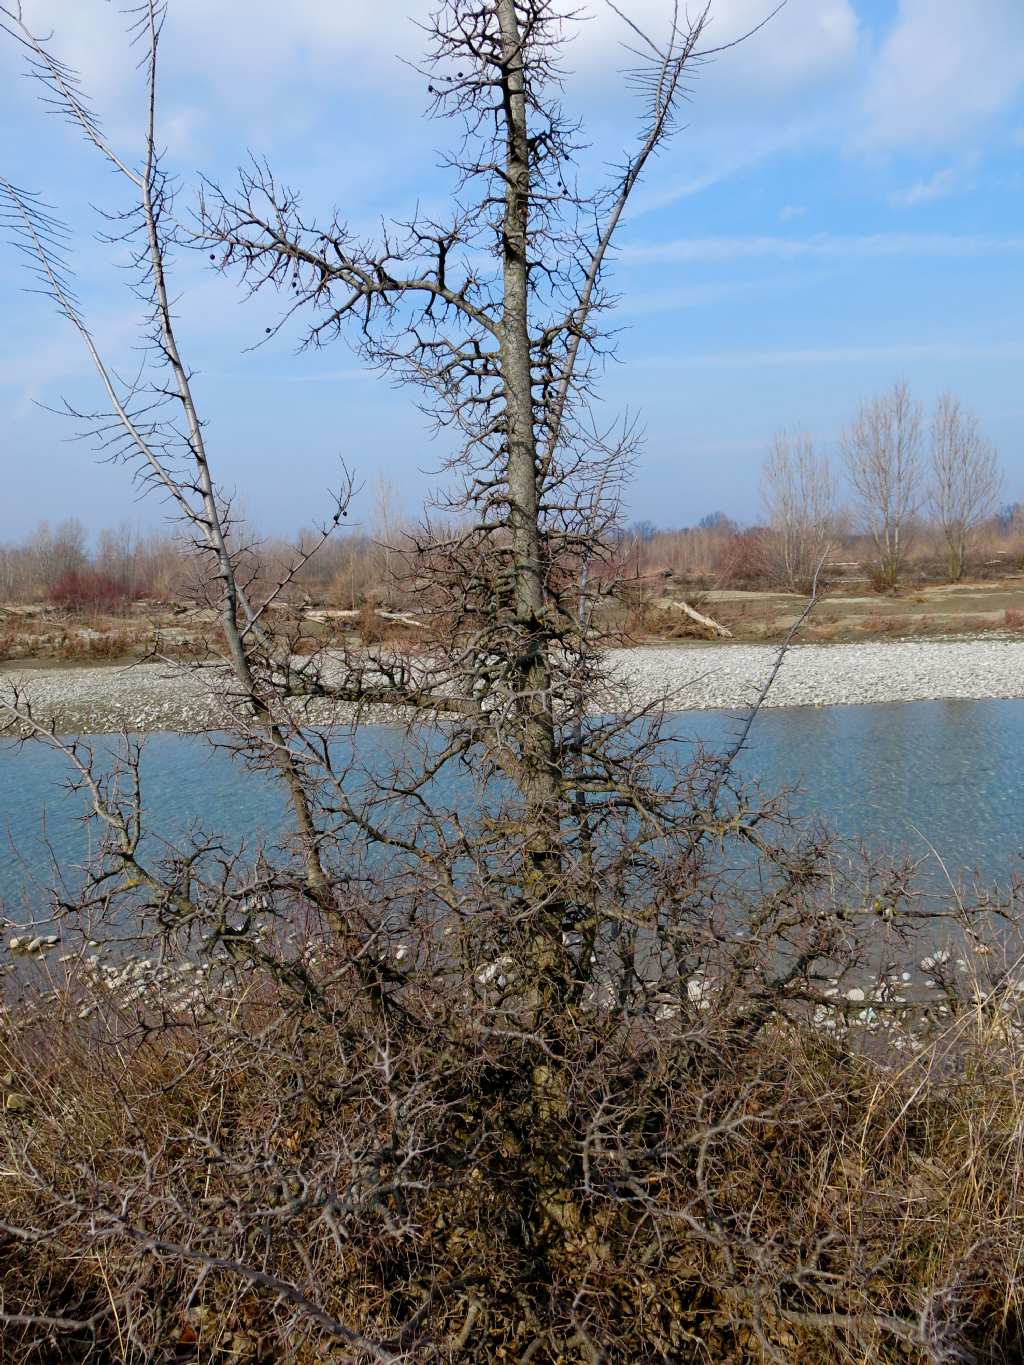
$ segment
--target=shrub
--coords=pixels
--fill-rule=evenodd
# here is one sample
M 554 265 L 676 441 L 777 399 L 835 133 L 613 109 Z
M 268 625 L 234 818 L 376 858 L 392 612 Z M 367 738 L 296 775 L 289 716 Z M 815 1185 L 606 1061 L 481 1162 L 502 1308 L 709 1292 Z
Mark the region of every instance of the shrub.
M 652 637 L 662 639 L 706 639 L 715 637 L 715 632 L 695 621 L 679 609 L 674 607 L 652 607 L 644 612 L 641 620 L 631 624 L 639 632 Z M 690 603 L 700 610 L 696 603 Z
M 124 608 L 145 594 L 140 591 L 133 594 L 128 591 L 123 583 L 114 577 L 94 568 L 85 568 L 68 571 L 61 575 L 48 592 L 49 604 L 74 612 L 90 611 L 109 612 Z
M 5 1180 L 0 1188 L 5 1313 L 28 1313 L 4 1326 L 4 1361 L 172 1360 L 469 1362 L 683 1362 L 920 1365 L 1021 1360 L 1024 1288 L 1017 1269 L 1024 1222 L 1021 1190 L 1022 995 L 972 966 L 969 942 L 931 959 L 947 1002 L 928 1012 L 875 1013 L 860 990 L 753 1025 L 746 1006 L 701 989 L 623 1024 L 576 1008 L 556 1040 L 568 1101 L 548 1119 L 571 1167 L 584 1222 L 577 1238 L 523 1241 L 523 1188 L 531 1179 L 520 1130 L 536 1058 L 529 1040 L 480 1027 L 496 1010 L 486 991 L 408 984 L 403 1007 L 378 1032 L 372 1004 L 345 970 L 343 946 L 317 934 L 289 956 L 315 990 L 315 1008 L 297 1009 L 295 993 L 271 972 L 218 965 L 204 975 L 169 961 L 145 972 L 72 966 L 66 986 L 32 992 L 8 1016 L 0 1046 Z M 369 1341 L 347 1343 L 330 1324 L 350 1324 Z
M 369 603 L 364 603 L 359 612 L 357 629 L 360 640 L 367 646 L 409 638 L 410 628 L 392 617 L 380 614 L 382 610 Z
M 715 570 L 719 580 L 724 586 L 759 588 L 769 584 L 764 528 L 755 527 L 747 530 L 734 532 L 724 544 L 715 561 Z
M 127 658 L 138 654 L 147 641 L 145 636 L 133 631 L 112 631 L 86 634 L 66 633 L 53 645 L 53 657 L 65 662 L 97 661 Z

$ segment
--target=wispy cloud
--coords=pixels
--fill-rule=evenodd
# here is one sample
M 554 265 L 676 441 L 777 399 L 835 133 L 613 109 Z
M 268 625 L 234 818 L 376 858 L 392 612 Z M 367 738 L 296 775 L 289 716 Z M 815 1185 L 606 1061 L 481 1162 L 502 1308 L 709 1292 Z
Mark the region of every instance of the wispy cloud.
M 863 122 L 858 139 L 866 147 L 889 150 L 961 143 L 994 116 L 1009 111 L 1024 89 L 1024 9 L 1019 0 L 985 0 L 969 4 L 961 0 L 900 0 L 897 18 L 887 34 L 871 70 L 863 98 Z
M 632 222 L 646 215 L 672 205 L 681 200 L 702 194 L 735 174 L 750 163 L 745 158 L 722 165 L 701 174 L 688 176 L 638 193 L 625 220 Z
M 622 251 L 623 260 L 636 264 L 653 264 L 679 262 L 726 262 L 750 259 L 798 260 L 803 259 L 849 260 L 899 257 L 934 258 L 990 257 L 1024 254 L 1024 235 L 966 234 L 879 233 L 860 236 L 824 234 L 803 238 L 764 235 L 699 237 L 678 239 L 660 244 L 627 246 Z
M 807 214 L 807 207 L 802 204 L 787 204 L 780 210 L 779 217 L 782 222 L 786 222 L 801 218 Z
M 957 172 L 951 168 L 945 168 L 937 171 L 929 177 L 918 180 L 905 189 L 890 196 L 890 202 L 898 207 L 912 208 L 920 205 L 934 202 L 954 194 L 960 188 L 960 178 Z

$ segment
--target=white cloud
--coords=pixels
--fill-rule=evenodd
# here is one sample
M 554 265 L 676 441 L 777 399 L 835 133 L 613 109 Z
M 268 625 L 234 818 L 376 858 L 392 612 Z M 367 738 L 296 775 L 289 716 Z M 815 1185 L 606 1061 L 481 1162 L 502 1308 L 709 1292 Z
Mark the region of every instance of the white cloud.
M 936 171 L 933 175 L 917 181 L 904 190 L 890 196 L 890 202 L 899 207 L 911 208 L 936 201 L 949 196 L 957 191 L 960 185 L 960 177 L 951 167 Z
M 754 36 L 727 54 L 728 74 L 745 88 L 774 89 L 793 87 L 822 77 L 851 61 L 857 46 L 858 21 L 850 0 L 792 0 Z M 574 66 L 623 67 L 634 61 L 621 45 L 639 46 L 636 36 L 602 0 L 588 0 L 581 13 L 586 17 L 569 61 Z M 732 43 L 760 25 L 772 12 L 774 0 L 717 0 L 701 46 L 708 50 Z M 667 34 L 673 8 L 670 0 L 629 0 L 618 7 L 657 43 Z
M 397 57 L 417 55 L 423 40 L 411 19 L 429 13 L 427 0 L 295 0 L 181 0 L 170 0 L 161 46 L 164 83 L 187 84 L 194 103 L 267 104 L 271 92 L 291 83 L 307 89 L 312 75 L 353 86 L 379 86 L 383 72 L 396 83 L 410 78 Z M 22 0 L 26 24 L 34 33 L 53 37 L 52 50 L 81 75 L 85 89 L 107 107 L 138 85 L 137 54 L 129 48 L 123 6 L 88 0 Z M 22 59 L 14 44 L 6 41 L 0 44 L 0 62 L 11 68 Z M 282 103 L 277 116 L 287 118 L 292 110 Z
M 864 94 L 864 123 L 858 139 L 862 146 L 882 150 L 958 143 L 989 119 L 1011 107 L 1024 87 L 1024 7 L 1019 0 L 901 0 L 896 21 L 884 40 Z
M 384 66 L 400 77 L 393 58 L 418 56 L 424 44 L 420 25 L 436 9 L 436 0 L 320 0 L 247 0 L 242 19 L 237 0 L 172 0 L 171 21 L 206 42 L 194 52 L 200 62 L 219 51 L 241 69 L 245 56 L 279 60 L 298 44 L 334 57 L 343 54 L 357 56 L 377 71 Z M 850 0 L 792 0 L 752 40 L 747 51 L 763 85 L 787 85 L 823 74 L 853 56 L 858 23 Z M 631 59 L 622 42 L 636 43 L 636 36 L 604 0 L 588 0 L 579 10 L 580 22 L 573 25 L 574 39 L 567 51 L 566 64 L 575 69 L 630 65 Z M 703 47 L 713 47 L 732 42 L 759 25 L 772 11 L 774 0 L 716 0 Z M 619 6 L 630 19 L 657 41 L 669 32 L 675 0 L 629 0 Z M 62 0 L 36 0 L 52 7 L 62 8 Z M 730 60 L 741 59 L 745 49 L 741 45 Z M 366 73 L 364 66 L 354 73 L 357 79 Z
M 634 264 L 655 264 L 677 262 L 730 262 L 747 259 L 771 259 L 784 260 L 817 259 L 836 260 L 897 257 L 955 258 L 1024 254 L 1024 236 L 969 234 L 880 233 L 860 236 L 821 234 L 806 238 L 790 238 L 777 236 L 705 237 L 686 238 L 654 245 L 631 245 L 623 248 L 622 260 Z
M 791 221 L 805 216 L 808 210 L 806 206 L 801 204 L 787 204 L 780 210 L 779 217 L 782 222 Z
M 313 76 L 326 82 L 379 90 L 383 81 L 391 88 L 420 81 L 405 62 L 419 58 L 426 40 L 419 26 L 437 6 L 432 0 L 245 0 L 171 0 L 164 36 L 165 61 L 176 74 L 215 82 L 206 96 L 233 103 L 239 100 L 266 101 L 269 90 Z M 857 42 L 857 20 L 850 0 L 790 0 L 784 9 L 747 43 L 732 51 L 717 66 L 738 89 L 787 89 L 824 76 L 851 59 Z M 134 61 L 127 56 L 122 7 L 78 0 L 24 0 L 25 19 L 36 32 L 55 34 L 55 50 L 82 75 L 87 87 L 102 98 L 120 93 L 138 80 Z M 593 89 L 613 70 L 636 63 L 621 44 L 636 37 L 603 0 L 587 0 L 565 53 L 565 65 Z M 759 24 L 771 11 L 773 0 L 716 0 L 704 47 L 728 44 Z M 625 0 L 621 8 L 657 40 L 668 32 L 674 0 Z

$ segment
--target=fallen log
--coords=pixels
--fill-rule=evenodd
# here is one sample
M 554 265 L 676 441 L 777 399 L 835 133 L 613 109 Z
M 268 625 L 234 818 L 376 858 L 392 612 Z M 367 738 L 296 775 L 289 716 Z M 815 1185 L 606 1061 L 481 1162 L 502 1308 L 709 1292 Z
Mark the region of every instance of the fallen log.
M 684 601 L 680 600 L 675 604 L 692 620 L 710 630 L 719 638 L 732 638 L 732 632 L 708 616 L 701 613 Z

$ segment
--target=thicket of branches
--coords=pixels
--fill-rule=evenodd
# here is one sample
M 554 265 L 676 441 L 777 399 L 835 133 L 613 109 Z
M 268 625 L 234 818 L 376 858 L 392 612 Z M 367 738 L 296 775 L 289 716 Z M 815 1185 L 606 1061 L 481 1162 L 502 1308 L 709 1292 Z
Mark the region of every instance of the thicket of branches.
M 787 818 L 785 802 L 745 788 L 733 767 L 747 730 L 724 756 L 680 746 L 659 708 L 610 710 L 598 606 L 616 553 L 618 501 L 635 434 L 596 427 L 588 404 L 600 380 L 608 250 L 634 187 L 668 137 L 702 47 L 708 10 L 647 36 L 624 17 L 640 111 L 639 135 L 605 186 L 582 188 L 574 161 L 580 133 L 560 107 L 558 68 L 572 23 L 554 0 L 443 0 L 429 22 L 423 72 L 434 111 L 457 127 L 451 214 L 360 240 L 338 219 L 312 221 L 266 165 L 247 166 L 235 187 L 204 186 L 197 226 L 185 226 L 157 152 L 154 109 L 162 7 L 149 0 L 135 14 L 148 90 L 142 164 L 120 158 L 69 71 L 8 3 L 0 11 L 40 81 L 134 198 L 117 232 L 134 251 L 137 293 L 149 310 L 149 365 L 127 386 L 102 360 L 72 290 L 59 222 L 37 197 L 0 180 L 9 221 L 45 292 L 91 353 L 109 410 L 90 419 L 100 438 L 175 508 L 222 636 L 194 666 L 223 707 L 222 743 L 287 797 L 288 827 L 260 849 L 232 845 L 199 824 L 179 847 L 148 827 L 138 744 L 127 739 L 114 774 L 83 739 L 61 739 L 35 720 L 29 691 L 3 700 L 9 735 L 59 748 L 100 832 L 95 858 L 49 899 L 61 953 L 38 924 L 11 936 L 5 1019 L 2 1353 L 11 1360 L 266 1360 L 598 1362 L 716 1360 L 1010 1360 L 1019 1356 L 1019 978 L 1014 895 L 948 904 L 920 895 L 907 868 L 877 866 Z M 315 345 L 341 338 L 415 389 L 452 438 L 451 476 L 436 508 L 407 536 L 432 647 L 418 654 L 391 647 L 297 658 L 270 610 L 342 523 L 355 487 L 347 473 L 324 522 L 272 579 L 234 527 L 176 335 L 167 276 L 172 241 L 211 250 L 252 288 L 279 290 Z M 401 747 L 369 760 L 361 720 L 382 704 L 406 720 Z M 310 702 L 356 708 L 351 734 L 309 725 Z
M 52 525 L 44 521 L 21 542 L 0 543 L 0 605 L 62 604 L 61 582 L 76 577 L 83 587 L 83 605 L 90 605 L 88 587 L 93 585 L 95 604 L 126 608 L 138 600 L 178 604 L 189 600 L 193 592 L 194 558 L 187 540 L 161 532 L 144 532 L 126 524 L 102 529 L 92 538 L 77 517 Z M 319 547 L 289 586 L 283 600 L 293 605 L 306 602 L 355 610 L 367 603 L 395 605 L 404 554 L 401 519 L 381 524 L 371 515 L 343 539 L 322 544 L 315 528 L 300 529 L 294 537 L 261 534 L 256 527 L 246 527 L 241 538 L 251 548 L 254 572 L 272 582 L 279 581 L 312 544 Z
M 62 586 L 76 580 L 84 587 L 93 583 L 99 597 L 126 603 L 142 597 L 171 598 L 181 593 L 186 576 L 181 549 L 167 534 L 141 535 L 127 525 L 102 530 L 93 546 L 79 519 L 70 518 L 52 526 L 43 520 L 22 543 L 0 545 L 0 602 L 17 603 L 60 601 Z

